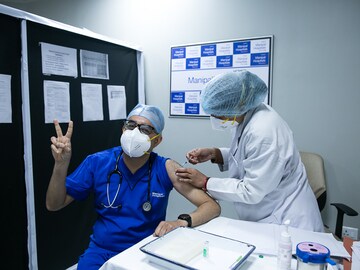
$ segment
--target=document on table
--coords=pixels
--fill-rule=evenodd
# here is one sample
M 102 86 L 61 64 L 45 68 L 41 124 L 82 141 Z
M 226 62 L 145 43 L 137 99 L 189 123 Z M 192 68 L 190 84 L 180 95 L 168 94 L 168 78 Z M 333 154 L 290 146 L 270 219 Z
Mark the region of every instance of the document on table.
M 256 246 L 254 253 L 262 254 L 275 255 L 277 254 L 278 241 L 280 238 L 281 231 L 285 229 L 282 225 L 252 222 L 231 219 L 223 217 L 220 217 L 198 227 L 199 230 L 209 232 L 252 244 Z M 331 256 L 346 258 L 350 258 L 349 254 L 346 250 L 341 242 L 336 240 L 331 233 L 321 233 L 308 231 L 295 228 L 289 227 L 289 232 L 292 238 L 293 248 L 293 254 L 295 254 L 297 244 L 301 242 L 309 242 L 309 241 L 321 244 L 327 247 L 330 251 Z

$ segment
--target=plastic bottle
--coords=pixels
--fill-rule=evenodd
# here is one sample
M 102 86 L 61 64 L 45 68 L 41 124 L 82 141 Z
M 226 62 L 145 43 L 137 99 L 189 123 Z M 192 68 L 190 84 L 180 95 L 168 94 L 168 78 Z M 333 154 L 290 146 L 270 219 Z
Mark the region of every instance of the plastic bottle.
M 291 235 L 289 234 L 288 227 L 291 221 L 287 220 L 284 223 L 285 227 L 285 230 L 281 232 L 281 234 L 278 248 L 277 267 L 278 270 L 290 270 L 291 268 L 292 250 L 292 246 Z
M 203 257 L 207 258 L 208 256 L 209 258 L 209 241 L 205 241 L 204 243 L 203 252 Z
M 299 242 L 296 247 L 297 263 L 297 270 L 323 270 L 327 269 L 327 264 L 333 265 L 337 265 L 330 257 L 330 251 L 327 247 L 317 243 L 311 242 Z

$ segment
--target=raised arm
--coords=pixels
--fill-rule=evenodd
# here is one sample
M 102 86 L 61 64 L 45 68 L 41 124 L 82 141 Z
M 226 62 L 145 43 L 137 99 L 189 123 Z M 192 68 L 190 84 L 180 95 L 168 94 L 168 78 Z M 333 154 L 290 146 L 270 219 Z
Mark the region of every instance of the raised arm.
M 71 138 L 73 131 L 73 122 L 71 121 L 69 122 L 67 131 L 64 136 L 58 121 L 54 119 L 54 124 L 56 132 L 56 137 L 51 137 L 51 151 L 55 161 L 52 175 L 49 184 L 46 195 L 46 206 L 49 211 L 55 211 L 59 210 L 67 205 L 73 201 L 73 198 L 66 193 L 65 179 L 66 179 L 69 163 L 70 165 L 71 153 Z
M 179 164 L 172 160 L 167 160 L 166 164 L 166 168 L 169 176 L 173 184 L 175 189 L 197 207 L 195 211 L 190 214 L 192 221 L 192 227 L 194 227 L 203 224 L 216 217 L 220 214 L 221 210 L 219 204 L 213 199 L 205 192 L 201 189 L 195 187 L 188 183 L 178 181 L 175 172 L 177 168 L 181 167 Z M 174 221 L 164 221 L 160 223 L 156 230 L 154 234 L 160 236 L 173 229 L 177 227 L 183 226 L 187 226 L 187 222 L 183 220 L 178 220 Z

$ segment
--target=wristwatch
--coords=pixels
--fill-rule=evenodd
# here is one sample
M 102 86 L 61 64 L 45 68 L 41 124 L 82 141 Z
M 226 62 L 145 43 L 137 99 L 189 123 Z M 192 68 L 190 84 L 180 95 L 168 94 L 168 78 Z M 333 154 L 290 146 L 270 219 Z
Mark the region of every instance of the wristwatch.
M 187 221 L 188 225 L 188 227 L 191 227 L 192 225 L 192 219 L 190 215 L 188 214 L 182 214 L 178 216 L 178 219 Z

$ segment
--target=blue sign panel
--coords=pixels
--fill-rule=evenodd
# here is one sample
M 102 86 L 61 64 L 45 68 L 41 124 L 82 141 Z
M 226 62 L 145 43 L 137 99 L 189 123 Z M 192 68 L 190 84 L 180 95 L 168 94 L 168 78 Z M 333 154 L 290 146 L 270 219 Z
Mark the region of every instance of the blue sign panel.
M 172 92 L 171 95 L 171 103 L 184 103 L 185 101 L 185 92 Z
M 211 56 L 215 56 L 216 54 L 216 45 L 203 45 L 205 46 L 201 46 L 201 55 L 202 57 Z
M 269 62 L 269 54 L 267 53 L 257 53 L 255 54 L 251 54 L 251 66 L 267 66 Z
M 249 54 L 250 52 L 250 41 L 246 41 L 242 42 L 234 42 L 233 49 L 233 53 L 236 54 Z
M 225 67 L 232 67 L 232 55 L 226 55 L 224 56 L 217 56 L 217 66 L 218 68 Z
M 186 59 L 186 69 L 199 69 L 200 67 L 200 58 L 190 58 Z
M 198 115 L 200 111 L 200 104 L 198 103 L 186 103 L 185 106 L 185 113 L 187 114 L 194 115 Z
M 172 59 L 176 59 L 185 58 L 186 56 L 186 49 L 183 47 L 179 47 L 181 48 L 172 48 L 171 51 L 171 57 Z

